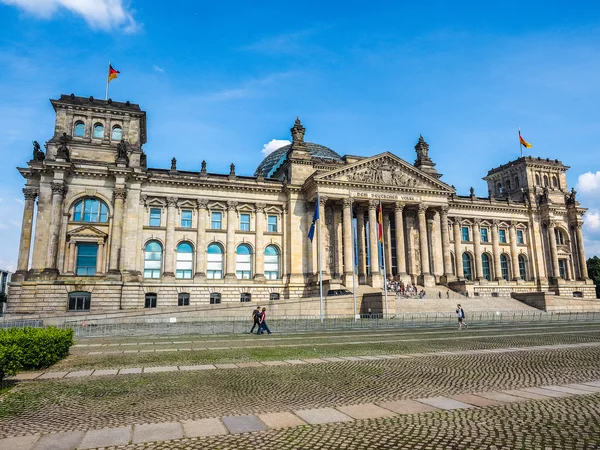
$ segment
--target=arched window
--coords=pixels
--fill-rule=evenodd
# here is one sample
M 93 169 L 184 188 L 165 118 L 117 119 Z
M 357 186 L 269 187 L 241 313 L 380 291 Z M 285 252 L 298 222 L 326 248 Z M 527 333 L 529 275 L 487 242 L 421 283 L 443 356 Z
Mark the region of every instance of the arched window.
M 543 176 L 544 187 L 548 187 L 549 185 L 549 183 L 548 176 L 546 175 Z
M 102 139 L 104 138 L 104 127 L 102 124 L 98 123 L 94 125 L 93 134 L 93 138 L 97 138 Z
M 500 257 L 501 274 L 503 279 L 508 281 L 509 277 L 509 263 L 508 258 L 505 254 L 501 254 Z
M 79 137 L 84 137 L 85 135 L 85 125 L 83 121 L 78 121 L 75 123 L 74 130 L 74 136 Z
M 251 279 L 252 255 L 252 251 L 250 247 L 246 244 L 242 244 L 237 247 L 236 256 L 236 275 L 238 279 Z
M 469 254 L 465 252 L 462 256 L 463 272 L 466 279 L 470 281 L 473 279 L 472 272 L 472 263 L 471 258 Z
M 191 244 L 187 242 L 181 242 L 177 247 L 176 274 L 176 278 L 188 279 L 192 279 L 193 261 L 193 249 Z
M 524 280 L 527 280 L 527 262 L 525 256 L 521 254 L 521 255 L 518 256 L 519 270 L 520 274 L 520 278 Z
M 491 277 L 490 262 L 489 257 L 487 253 L 483 253 L 481 256 L 482 262 L 482 266 L 483 276 L 486 280 L 491 281 Z
M 270 245 L 266 247 L 264 254 L 264 274 L 267 279 L 279 279 L 279 251 L 274 245 Z
M 519 177 L 517 176 L 514 177 L 514 182 L 515 188 L 519 188 L 520 186 L 520 184 Z
M 207 275 L 206 275 L 208 279 L 221 279 L 223 276 L 223 249 L 219 244 L 213 243 L 208 246 L 207 253 Z
M 561 245 L 565 245 L 565 240 L 563 232 L 558 228 L 555 228 L 554 233 L 555 231 L 555 234 L 556 244 Z
M 540 183 L 540 178 L 539 174 L 536 174 L 535 177 L 535 181 L 536 185 L 538 185 L 539 187 Z
M 500 194 L 502 193 L 502 185 L 501 183 L 497 183 L 497 193 Z
M 552 176 L 552 187 L 556 189 L 557 187 L 558 189 L 558 182 L 556 176 Z
M 93 198 L 87 198 L 76 203 L 73 209 L 73 221 L 88 222 L 108 222 L 108 207 L 103 201 Z
M 123 135 L 121 126 L 117 125 L 115 125 L 112 129 L 111 140 L 116 141 L 121 141 Z
M 507 179 L 506 181 L 505 179 L 505 184 L 507 191 L 510 191 L 511 189 L 511 183 L 509 179 Z
M 144 255 L 144 278 L 160 279 L 161 274 L 162 264 L 162 251 L 163 253 L 162 245 L 157 241 L 151 241 L 146 244 Z

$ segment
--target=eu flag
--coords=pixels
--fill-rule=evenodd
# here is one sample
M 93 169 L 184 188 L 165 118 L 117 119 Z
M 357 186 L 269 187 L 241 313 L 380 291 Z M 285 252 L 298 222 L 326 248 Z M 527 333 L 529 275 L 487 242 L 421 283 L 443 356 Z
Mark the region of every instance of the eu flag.
M 312 243 L 314 235 L 317 220 L 319 219 L 319 196 L 317 196 L 317 200 L 316 202 L 315 209 L 312 222 L 308 233 L 308 237 Z

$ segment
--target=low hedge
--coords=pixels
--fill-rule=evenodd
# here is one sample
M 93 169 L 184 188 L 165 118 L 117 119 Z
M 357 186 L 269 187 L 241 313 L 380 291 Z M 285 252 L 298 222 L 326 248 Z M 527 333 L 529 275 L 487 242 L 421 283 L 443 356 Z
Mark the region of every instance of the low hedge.
M 74 344 L 73 337 L 73 330 L 69 329 L 63 330 L 54 327 L 44 328 L 28 328 L 11 328 L 4 330 L 0 330 L 0 380 L 5 376 L 13 375 L 21 369 L 41 369 L 49 366 L 64 358 L 68 355 L 70 346 Z

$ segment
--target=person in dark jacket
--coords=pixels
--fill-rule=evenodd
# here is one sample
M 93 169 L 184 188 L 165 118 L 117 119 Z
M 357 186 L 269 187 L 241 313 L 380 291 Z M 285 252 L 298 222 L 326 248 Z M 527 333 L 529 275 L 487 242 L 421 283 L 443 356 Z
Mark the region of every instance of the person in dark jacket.
M 256 326 L 257 328 L 257 334 L 259 333 L 260 329 L 260 319 L 261 311 L 260 306 L 257 306 L 255 310 L 252 313 L 253 326 L 252 327 L 249 333 L 252 334 L 255 328 Z

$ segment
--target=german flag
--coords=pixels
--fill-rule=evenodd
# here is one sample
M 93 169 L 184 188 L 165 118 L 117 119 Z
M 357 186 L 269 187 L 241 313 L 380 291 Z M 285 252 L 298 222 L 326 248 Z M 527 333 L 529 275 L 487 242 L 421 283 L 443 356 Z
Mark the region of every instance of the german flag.
M 524 146 L 526 148 L 532 148 L 532 145 L 525 140 L 521 135 L 520 130 L 519 131 L 519 136 L 520 144 Z
M 109 64 L 108 78 L 108 82 L 112 81 L 112 80 L 117 78 L 117 74 L 120 74 L 120 71 L 116 70 Z

